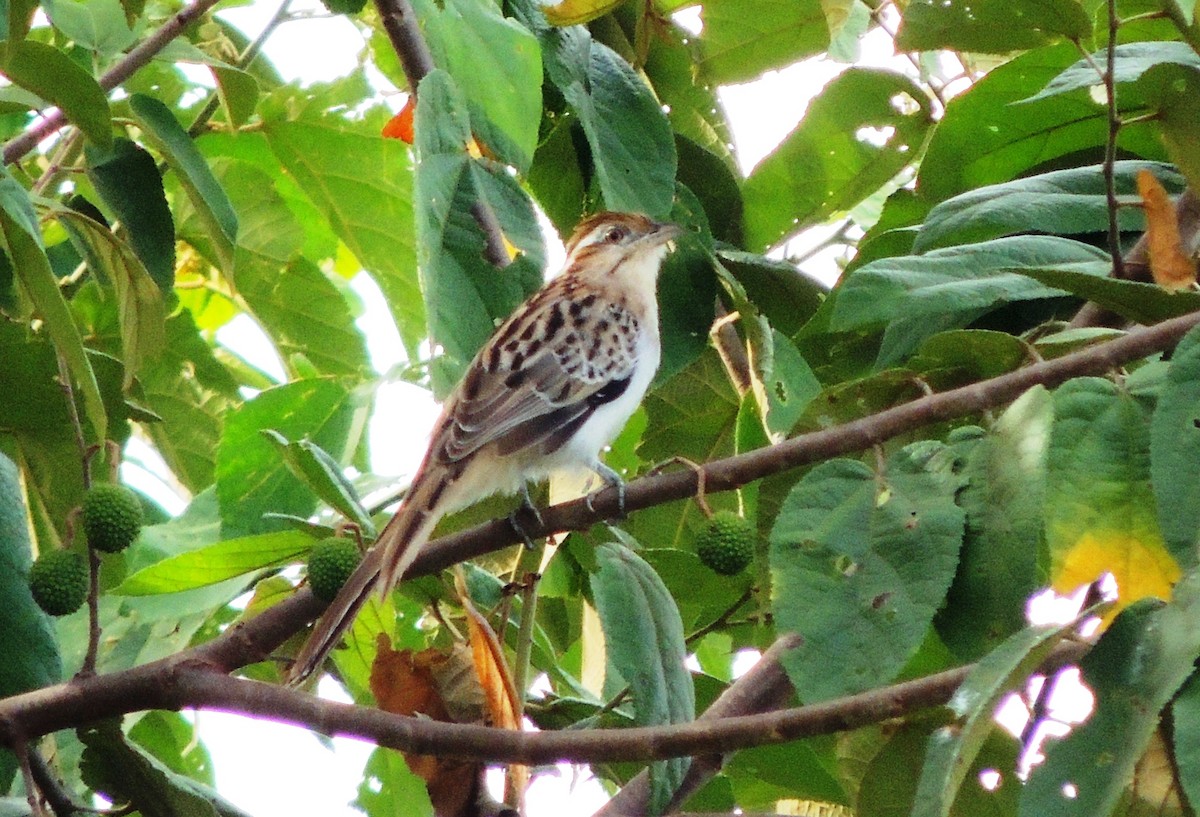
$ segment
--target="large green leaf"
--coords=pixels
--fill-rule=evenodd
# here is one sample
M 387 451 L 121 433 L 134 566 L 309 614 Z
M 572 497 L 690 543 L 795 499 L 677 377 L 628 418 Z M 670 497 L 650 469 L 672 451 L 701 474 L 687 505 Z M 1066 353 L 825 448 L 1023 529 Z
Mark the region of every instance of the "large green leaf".
M 1087 721 L 1047 748 L 1045 762 L 1034 769 L 1022 794 L 1020 813 L 1023 817 L 1046 815 L 1101 817 L 1110 814 L 1133 777 L 1134 772 L 1160 722 L 1160 712 L 1192 672 L 1195 660 L 1200 656 L 1200 576 L 1189 574 L 1177 585 L 1169 605 L 1145 600 L 1122 613 L 1080 664 L 1082 679 L 1096 697 L 1093 712 Z
M 1195 148 L 1200 138 L 1200 59 L 1193 53 L 1193 61 L 1188 65 L 1164 64 L 1151 67 L 1139 80 L 1137 87 L 1156 116 L 1162 139 L 1170 156 L 1187 178 L 1194 190 L 1200 183 L 1200 152 Z
M 137 36 L 127 22 L 124 9 L 120 0 L 92 0 L 82 3 L 71 0 L 43 0 L 42 5 L 53 26 L 79 46 L 97 52 L 106 57 L 118 54 L 134 42 Z
M 695 698 L 691 675 L 685 664 L 687 653 L 681 621 L 674 600 L 654 570 L 627 546 L 613 543 L 601 545 L 596 552 L 599 569 L 592 576 L 592 590 L 603 631 L 609 663 L 629 685 L 633 697 L 635 721 L 638 725 L 661 725 L 690 722 L 695 718 Z M 651 815 L 662 813 L 686 772 L 691 758 L 679 758 L 654 763 L 651 768 L 651 794 L 648 810 Z
M 55 210 L 58 221 L 66 230 L 76 248 L 95 272 L 111 283 L 116 292 L 120 324 L 125 375 L 123 386 L 127 389 L 146 362 L 162 355 L 166 342 L 164 297 L 156 282 L 131 249 L 110 232 L 109 228 L 74 210 Z M 173 267 L 168 274 L 173 277 Z
M 1170 63 L 1200 68 L 1200 56 L 1188 45 L 1182 42 L 1168 42 L 1155 41 L 1122 43 L 1115 45 L 1113 77 L 1115 83 L 1125 83 L 1137 81 L 1147 70 L 1161 64 Z M 1107 69 L 1108 54 L 1106 50 L 1075 62 L 1053 78 L 1039 92 L 1023 101 L 1030 102 L 1069 92 L 1090 89 L 1102 83 L 1099 73 Z
M 267 568 L 278 567 L 298 561 L 312 547 L 312 537 L 303 532 L 288 530 L 229 539 L 169 557 L 146 567 L 130 575 L 119 585 L 109 591 L 116 595 L 138 596 L 172 593 L 211 585 Z
M 54 632 L 48 617 L 33 600 L 27 581 L 32 549 L 28 520 L 18 469 L 8 457 L 0 452 L 0 597 L 5 601 L 0 606 L 0 652 L 9 657 L 0 666 L 0 698 L 59 682 L 62 674 L 62 665 Z M 8 789 L 17 768 L 15 757 L 6 750 L 0 750 L 0 792 Z
M 14 84 L 26 89 L 60 108 L 64 115 L 85 134 L 92 143 L 104 147 L 110 146 L 112 139 L 111 111 L 105 94 L 91 74 L 63 52 L 51 46 L 32 40 L 5 43 L 0 62 L 0 72 Z
M 156 162 L 150 154 L 138 145 L 124 138 L 114 139 L 111 149 L 106 150 L 89 146 L 86 151 L 88 176 L 100 197 L 127 232 L 132 248 L 156 284 L 165 291 L 171 289 L 174 281 L 175 263 L 175 228 Z
M 499 159 L 523 171 L 528 168 L 538 142 L 538 130 L 542 112 L 542 69 L 540 49 L 536 37 L 516 21 L 504 18 L 496 6 L 471 0 L 449 0 L 443 3 L 424 0 L 415 4 L 436 64 L 450 73 L 471 107 L 475 134 L 490 147 Z
M 1200 534 L 1200 476 L 1194 466 L 1200 454 L 1200 331 L 1194 328 L 1182 339 L 1172 355 L 1169 370 L 1152 418 L 1150 437 L 1150 470 L 1159 523 L 1168 548 L 1189 567 L 1196 562 L 1195 545 Z
M 58 354 L 65 363 L 82 398 L 84 414 L 97 441 L 105 440 L 108 430 L 108 416 L 95 373 L 84 349 L 79 332 L 48 261 L 43 245 L 40 227 L 26 191 L 6 170 L 0 168 L 0 229 L 7 253 L 27 296 L 42 320 Z
M 968 453 L 964 473 L 968 481 L 958 500 L 966 515 L 966 534 L 957 574 L 936 623 L 943 640 L 962 660 L 973 660 L 1025 625 L 1025 602 L 1046 581 L 1042 515 L 1046 449 L 1052 416 L 1050 394 L 1039 388 L 1030 390 L 1010 406 L 981 441 Z
M 658 219 L 671 212 L 677 158 L 670 126 L 660 104 L 644 81 L 617 52 L 593 40 L 587 29 L 580 26 L 550 29 L 529 20 L 525 21 L 539 33 L 547 74 L 577 115 L 591 150 L 591 157 L 604 201 L 608 209 L 640 211 Z
M 834 460 L 820 465 L 800 480 L 785 500 L 770 535 L 775 623 L 781 630 L 801 634 L 802 644 L 784 657 L 784 664 L 801 700 L 811 703 L 861 691 L 892 679 L 921 643 L 953 579 L 963 535 L 964 514 L 953 501 L 959 482 L 947 469 L 952 460 L 948 448 L 907 449 L 892 456 L 879 474 L 858 461 Z
M 81 773 L 89 788 L 102 793 L 113 802 L 129 803 L 143 817 L 249 817 L 212 789 L 175 772 L 141 748 L 130 742 L 121 731 L 119 720 L 108 720 L 82 728 L 77 732 L 85 747 L 81 765 Z
M 1200 309 L 1200 293 L 1186 290 L 1170 291 L 1150 283 L 1108 277 L 1112 265 L 1106 261 L 1093 264 L 1023 269 L 1019 272 L 1047 286 L 1057 288 L 1110 309 L 1134 322 L 1148 325 Z
M 222 531 L 226 537 L 276 530 L 282 523 L 265 521 L 262 516 L 269 512 L 306 516 L 316 508 L 316 497 L 287 467 L 272 444 L 261 432 L 270 428 L 292 439 L 309 438 L 341 461 L 357 446 L 365 407 L 361 398 L 351 393 L 332 379 L 314 379 L 290 383 L 263 391 L 226 420 L 217 456 L 217 491 L 221 507 Z
M 882 366 L 900 359 L 937 331 L 964 326 L 979 316 L 1009 302 L 1048 298 L 1064 294 L 1061 290 L 1039 284 L 1013 270 L 1103 262 L 1108 257 L 1103 251 L 1081 242 L 1050 236 L 1015 236 L 980 243 L 931 251 L 923 255 L 880 259 L 859 268 L 848 276 L 837 292 L 830 319 L 831 330 L 846 331 L 885 325 L 888 330 L 876 364 Z
M 1180 785 L 1189 802 L 1196 802 L 1200 795 L 1200 678 L 1194 672 L 1174 699 L 1171 708 L 1174 744 L 1171 748 Z
M 1001 54 L 1036 47 L 1059 37 L 1076 40 L 1091 36 L 1092 22 L 1078 0 L 915 0 L 905 6 L 896 39 L 897 50 L 906 51 L 947 49 L 981 53 Z
M 416 118 L 417 168 L 414 195 L 418 204 L 415 211 L 419 257 L 430 337 L 443 349 L 434 389 L 441 392 L 460 378 L 464 369 L 503 318 L 541 284 L 541 243 L 530 203 L 508 177 L 499 177 L 470 158 L 464 146 L 470 130 L 465 101 L 448 74 L 435 70 L 421 82 Z M 482 195 L 502 228 L 528 256 L 499 271 L 483 258 L 484 236 L 471 211 Z
M 1073 620 L 1064 625 L 1031 627 L 1013 635 L 978 662 L 948 702 L 948 706 L 960 722 L 938 730 L 931 736 L 915 799 L 912 817 L 948 817 L 972 765 L 997 726 L 994 713 L 1004 697 L 1022 688 L 1054 648 L 1079 622 Z
M 1103 168 L 1096 165 L 1055 171 L 968 191 L 938 204 L 927 215 L 913 245 L 913 252 L 922 253 L 935 248 L 981 241 L 1021 232 L 1040 232 L 1058 235 L 1105 232 L 1108 224 L 1107 190 Z M 1178 191 L 1182 181 L 1168 165 L 1133 161 L 1116 162 L 1113 175 L 1116 191 L 1123 206 L 1119 213 L 1119 224 L 1123 230 L 1144 230 L 1144 217 L 1139 208 L 1128 206 L 1137 201 L 1136 175 L 1145 168 Z
M 1033 90 L 1044 86 L 1079 57 L 1074 44 L 1059 44 L 1031 50 L 994 69 L 965 92 L 951 100 L 932 137 L 920 167 L 917 189 L 922 200 L 933 203 L 981 186 L 1008 181 L 1059 158 L 1086 150 L 1101 151 L 1107 138 L 1108 126 L 1103 107 L 1082 92 L 1055 99 L 1044 99 L 1020 105 L 1010 104 L 1027 98 Z M 1154 130 L 1144 124 L 1126 124 L 1118 138 L 1118 146 L 1134 155 L 1153 160 L 1163 155 Z
M 1191 543 L 1177 551 L 1168 550 L 1158 524 L 1150 471 L 1150 433 L 1147 412 L 1135 396 L 1103 378 L 1077 378 L 1056 389 L 1054 396 L 1055 418 L 1050 440 L 1044 514 L 1047 542 L 1051 559 L 1053 588 L 1067 594 L 1109 572 L 1115 577 L 1122 605 L 1149 595 L 1165 599 L 1180 573 L 1178 559 L 1189 565 L 1195 558 Z
M 226 195 L 190 136 L 183 129 L 169 108 L 157 99 L 141 94 L 134 94 L 129 101 L 130 108 L 143 132 L 162 154 L 169 167 L 174 170 L 196 212 L 204 223 L 220 264 L 227 271 L 232 268 L 232 250 L 238 234 L 237 217 Z
M 830 44 L 830 33 L 822 3 L 817 0 L 708 0 L 703 4 L 702 19 L 704 28 L 701 40 L 702 56 L 700 68 L 715 85 L 749 81 L 770 69 L 782 67 L 822 51 Z
M 424 306 L 417 280 L 413 224 L 412 174 L 408 148 L 401 142 L 372 134 L 342 118 L 316 117 L 287 121 L 268 119 L 263 126 L 272 151 L 362 265 L 371 273 L 384 293 L 407 349 L 415 359 L 416 349 L 426 333 Z
M 820 222 L 855 205 L 889 181 L 917 158 L 933 121 L 926 95 L 914 81 L 900 74 L 877 69 L 851 68 L 830 82 L 810 106 L 803 119 L 776 150 L 755 167 L 743 187 L 745 239 L 750 249 L 763 249 L 798 230 Z
M 353 805 L 367 814 L 382 814 L 405 815 L 409 817 L 436 817 L 430 800 L 425 781 L 413 773 L 408 767 L 400 753 L 384 748 L 376 748 L 371 754 L 364 769 L 364 776 Z

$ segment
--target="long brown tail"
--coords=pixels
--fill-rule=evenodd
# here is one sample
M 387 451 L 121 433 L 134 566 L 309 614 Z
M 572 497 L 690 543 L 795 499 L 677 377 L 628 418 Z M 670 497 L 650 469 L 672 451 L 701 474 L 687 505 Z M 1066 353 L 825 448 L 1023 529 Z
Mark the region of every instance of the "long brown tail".
M 298 684 L 320 667 L 353 622 L 359 610 L 376 586 L 383 595 L 387 593 L 398 583 L 417 556 L 446 507 L 449 480 L 442 478 L 427 479 L 419 474 L 400 510 L 389 520 L 360 564 L 314 626 L 313 630 L 294 662 L 287 679 L 290 685 Z

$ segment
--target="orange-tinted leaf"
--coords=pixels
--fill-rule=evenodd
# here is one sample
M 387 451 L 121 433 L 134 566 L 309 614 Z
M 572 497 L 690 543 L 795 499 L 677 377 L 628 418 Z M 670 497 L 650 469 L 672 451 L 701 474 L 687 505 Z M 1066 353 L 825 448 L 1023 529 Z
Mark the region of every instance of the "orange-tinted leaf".
M 1147 220 L 1148 253 L 1152 277 L 1157 284 L 1168 290 L 1184 289 L 1195 284 L 1197 275 L 1196 265 L 1184 249 L 1181 242 L 1175 210 L 1164 187 L 1148 169 L 1138 171 L 1137 183 Z
M 382 135 L 386 138 L 397 138 L 409 144 L 414 144 L 414 116 L 416 99 L 415 95 L 410 95 L 402 109 L 387 122 L 382 130 Z
M 455 660 L 434 648 L 418 652 L 392 650 L 386 634 L 379 634 L 377 655 L 372 667 L 370 685 L 380 708 L 391 713 L 405 715 L 419 714 L 441 721 L 452 721 L 442 697 L 441 686 L 438 679 Z M 482 764 L 406 753 L 404 759 L 410 770 L 426 782 L 431 802 L 438 815 L 466 815 L 475 801 L 484 769 Z
M 491 724 L 501 728 L 521 730 L 517 693 L 500 642 L 491 626 L 473 605 L 466 590 L 463 574 L 460 570 L 456 576 L 456 588 L 465 612 L 475 674 L 484 692 Z M 516 808 L 522 801 L 529 776 L 527 766 L 508 766 L 506 802 Z

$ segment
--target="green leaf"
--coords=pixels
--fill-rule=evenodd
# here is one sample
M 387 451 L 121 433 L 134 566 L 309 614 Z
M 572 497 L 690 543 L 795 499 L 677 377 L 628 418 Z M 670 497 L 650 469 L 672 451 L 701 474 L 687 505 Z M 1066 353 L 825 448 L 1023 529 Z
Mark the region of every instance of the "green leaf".
M 1194 466 L 1200 454 L 1200 330 L 1192 329 L 1180 342 L 1172 355 L 1165 384 L 1161 392 L 1151 421 L 1150 438 L 1150 470 L 1159 523 L 1168 548 L 1190 568 L 1196 561 L 1194 546 L 1200 533 L 1200 477 Z
M 174 772 L 209 786 L 215 785 L 215 777 L 211 755 L 197 733 L 198 727 L 178 712 L 151 711 L 143 714 L 129 731 L 129 739 L 148 752 Z
M 204 587 L 264 569 L 278 567 L 297 562 L 313 545 L 312 537 L 299 531 L 279 531 L 230 539 L 163 559 L 128 576 L 116 587 L 108 591 L 114 595 L 135 596 L 164 594 Z
M 1178 166 L 1193 187 L 1200 185 L 1200 152 L 1196 148 L 1200 135 L 1200 59 L 1193 51 L 1191 65 L 1168 64 L 1153 66 L 1140 79 L 1137 86 L 1155 115 L 1168 154 Z
M 0 227 L 6 250 L 28 297 L 44 322 L 50 338 L 74 380 L 82 398 L 85 417 L 97 441 L 105 440 L 108 429 L 108 415 L 92 365 L 85 352 L 79 332 L 45 254 L 39 224 L 26 191 L 6 170 L 0 168 Z
M 974 660 L 1026 624 L 1025 606 L 1029 597 L 1046 582 L 1042 508 L 1046 475 L 1046 452 L 1053 410 L 1049 392 L 1035 387 L 1009 406 L 983 439 L 968 452 L 964 473 L 968 482 L 957 498 L 966 515 L 966 532 L 958 571 L 936 623 L 943 641 L 962 660 Z
M 1187 43 L 1154 41 L 1123 43 L 1115 45 L 1113 79 L 1118 84 L 1136 81 L 1151 68 L 1166 63 L 1200 68 L 1200 57 Z M 1101 72 L 1107 71 L 1108 57 L 1106 49 L 1074 63 L 1050 80 L 1041 91 L 1021 102 L 1031 102 L 1073 91 L 1087 90 L 1102 84 Z
M 216 81 L 219 98 L 231 125 L 239 127 L 245 124 L 255 112 L 260 92 L 259 84 L 252 74 L 232 67 L 224 66 L 213 66 L 212 72 Z
M 367 814 L 378 815 L 404 815 L 408 817 L 436 817 L 424 780 L 411 772 L 400 753 L 384 748 L 377 748 L 370 755 L 364 769 L 362 782 L 358 788 L 354 806 Z
M 933 204 L 965 191 L 1010 180 L 1066 156 L 1090 150 L 1100 151 L 1107 140 L 1107 122 L 1103 105 L 1098 105 L 1084 93 L 1018 105 L 1010 104 L 1027 98 L 1031 89 L 1041 87 L 1079 58 L 1075 45 L 1066 43 L 1034 49 L 1000 65 L 947 104 L 945 113 L 932 136 L 918 172 L 917 189 L 922 200 Z M 1155 128 L 1131 123 L 1122 128 L 1117 143 L 1120 149 L 1144 158 L 1156 159 L 1163 155 Z
M 1060 37 L 1072 40 L 1084 39 L 1092 35 L 1092 22 L 1078 0 L 949 0 L 915 0 L 905 6 L 896 41 L 897 51 L 919 51 L 945 49 L 981 53 L 1000 54 L 1033 48 Z
M 175 232 L 173 218 L 167 202 L 156 161 L 146 150 L 126 139 L 117 137 L 109 150 L 89 146 L 85 151 L 88 176 L 100 197 L 128 232 L 130 244 L 154 282 L 164 291 L 170 290 L 174 283 L 175 261 Z
M 730 779 L 736 803 L 745 813 L 759 809 L 773 812 L 778 801 L 787 799 L 849 805 L 851 801 L 837 776 L 838 762 L 832 740 L 818 738 L 756 747 L 736 752 L 722 768 L 721 774 Z M 695 804 L 689 800 L 689 808 Z
M 947 448 L 932 445 L 928 453 L 906 448 L 892 456 L 882 474 L 852 460 L 834 460 L 816 467 L 797 483 L 783 504 L 770 535 L 773 608 L 779 630 L 801 634 L 803 643 L 783 659 L 801 701 L 812 703 L 868 689 L 891 680 L 921 643 L 953 579 L 963 535 L 964 514 L 955 504 L 956 480 L 945 471 Z
M 655 218 L 665 217 L 672 208 L 677 157 L 669 122 L 650 89 L 626 61 L 609 47 L 594 41 L 585 27 L 545 29 L 538 31 L 547 73 L 578 117 L 591 150 L 597 180 L 607 209 L 639 211 Z
M 589 22 L 612 11 L 621 5 L 625 0 L 561 0 L 555 3 L 542 5 L 540 9 L 550 24 L 557 26 L 581 25 Z
M 370 272 L 383 291 L 410 356 L 415 359 L 417 346 L 426 334 L 425 315 L 417 279 L 413 227 L 412 171 L 408 148 L 401 142 L 365 132 L 346 120 L 333 117 L 283 121 L 272 119 L 263 122 L 270 149 L 365 269 Z
M 1093 712 L 1087 721 L 1047 748 L 1045 762 L 1034 769 L 1021 796 L 1021 817 L 1050 814 L 1101 817 L 1111 812 L 1133 777 L 1135 768 L 1159 725 L 1160 712 L 1192 672 L 1194 662 L 1200 654 L 1200 576 L 1189 574 L 1177 584 L 1170 604 L 1149 601 L 1140 602 L 1119 615 L 1093 649 L 1080 662 L 1082 680 L 1096 697 Z M 1071 796 L 1066 795 L 1066 786 L 1071 786 Z
M 1200 308 L 1200 293 L 1186 290 L 1168 291 L 1154 284 L 1107 277 L 1111 267 L 1111 262 L 1099 262 L 1094 264 L 1020 269 L 1020 273 L 1045 285 L 1065 291 L 1114 311 L 1134 322 L 1148 325 L 1193 311 Z
M 771 335 L 773 355 L 771 371 L 764 379 L 763 385 L 768 401 L 767 423 L 771 434 L 785 436 L 791 431 L 809 404 L 821 391 L 821 384 L 795 345 L 782 333 L 774 330 Z
M 7 697 L 59 682 L 62 677 L 62 664 L 54 631 L 49 618 L 33 600 L 27 581 L 32 551 L 28 518 L 21 485 L 21 475 L 16 466 L 8 457 L 0 452 L 0 597 L 5 601 L 0 607 L 0 652 L 8 657 L 0 666 L 0 697 Z M 7 791 L 17 769 L 16 758 L 8 750 L 0 750 L 0 790 Z
M 72 0 L 42 0 L 41 4 L 54 27 L 78 45 L 106 57 L 110 57 L 124 50 L 135 41 L 136 35 L 129 27 L 120 0 L 89 0 L 83 3 Z
M 15 84 L 56 105 L 73 125 L 78 126 L 92 143 L 106 148 L 112 141 L 112 119 L 107 97 L 94 78 L 63 52 L 51 46 L 31 40 L 24 40 L 18 43 L 8 43 L 3 50 L 3 60 L 0 64 L 0 72 Z
M 35 12 L 40 6 L 39 0 L 7 0 L 0 9 L 0 41 L 21 42 L 28 32 Z
M 846 211 L 883 186 L 917 158 L 933 120 L 925 94 L 914 81 L 903 75 L 877 69 L 850 68 L 831 81 L 811 104 L 802 121 L 769 156 L 756 166 L 743 186 L 745 240 L 750 249 L 764 249 L 796 231 L 825 220 L 839 212 Z
M 542 112 L 542 74 L 541 53 L 536 37 L 518 22 L 504 18 L 494 4 L 460 0 L 448 0 L 442 4 L 424 0 L 416 5 L 435 63 L 450 73 L 470 106 L 476 136 L 490 146 L 499 159 L 523 172 L 528 169 L 538 142 L 538 130 Z
M 830 41 L 829 27 L 820 0 L 708 0 L 703 4 L 700 70 L 714 84 L 730 84 L 753 79 L 770 69 L 782 67 L 825 50 Z
M 145 817 L 249 817 L 209 788 L 172 771 L 164 764 L 132 743 L 122 734 L 119 720 L 113 719 L 79 729 L 77 733 L 85 747 L 80 766 L 82 777 L 89 788 L 102 793 L 113 802 L 127 803 Z
M 225 193 L 212 174 L 206 161 L 168 108 L 158 100 L 142 94 L 135 94 L 129 100 L 130 109 L 143 132 L 162 154 L 166 162 L 176 173 L 192 205 L 208 229 L 208 233 L 223 267 L 227 270 L 232 269 L 232 249 L 238 234 L 237 217 Z
M 479 348 L 493 333 L 497 324 L 541 284 L 541 248 L 532 208 L 524 194 L 506 177 L 502 179 L 471 160 L 464 147 L 470 131 L 465 102 L 448 73 L 436 70 L 422 80 L 416 114 L 416 151 L 419 158 L 414 189 L 418 259 L 422 271 L 430 337 L 444 350 L 434 390 L 443 391 L 459 378 Z M 484 236 L 472 214 L 472 208 L 482 194 L 506 235 L 512 236 L 514 243 L 528 249 L 527 257 L 498 270 L 483 258 Z
M 972 766 L 997 726 L 994 713 L 1004 697 L 1022 688 L 1050 653 L 1079 623 L 1078 618 L 1062 625 L 1030 627 L 1015 634 L 979 661 L 948 702 L 948 707 L 961 722 L 935 731 L 931 737 L 917 790 L 912 817 L 948 817 Z
M 291 441 L 274 431 L 268 430 L 263 433 L 275 444 L 293 472 L 307 484 L 321 500 L 359 527 L 367 539 L 375 539 L 375 528 L 370 516 L 363 507 L 354 487 L 346 478 L 341 467 L 324 449 L 308 440 Z
M 888 736 L 882 747 L 871 758 L 864 771 L 855 804 L 857 815 L 910 815 L 916 805 L 917 789 L 927 748 L 936 738 L 936 722 L 930 717 L 909 721 Z M 1022 787 L 1019 778 L 1010 771 L 1016 767 L 1021 747 L 1015 739 L 1004 733 L 995 730 L 987 738 L 978 756 L 965 775 L 974 782 L 962 787 L 950 813 L 954 817 L 974 817 L 1010 815 L 1015 812 Z M 986 771 L 1004 770 L 996 790 L 989 790 L 975 781 Z
M 912 249 L 915 254 L 946 246 L 982 241 L 1021 232 L 1042 232 L 1056 235 L 1105 232 L 1108 223 L 1107 190 L 1102 167 L 1095 165 L 1056 171 L 972 190 L 937 204 L 928 214 L 918 233 Z M 1138 201 L 1135 177 L 1140 170 L 1147 169 L 1179 192 L 1183 183 L 1169 166 L 1139 161 L 1120 161 L 1114 167 L 1115 188 L 1123 206 L 1119 213 L 1119 225 L 1127 231 L 1144 229 L 1145 220 L 1140 208 L 1129 206 Z
M 698 360 L 655 390 L 646 399 L 644 405 L 649 417 L 649 425 L 639 448 L 639 454 L 647 461 L 662 461 L 678 455 L 700 463 L 733 453 L 734 423 L 740 402 L 739 397 L 731 385 L 718 355 L 710 350 L 702 355 Z
M 648 726 L 691 722 L 695 716 L 695 701 L 691 675 L 685 665 L 687 653 L 681 621 L 674 600 L 652 568 L 625 545 L 610 542 L 597 548 L 598 571 L 592 575 L 592 590 L 603 631 L 609 661 L 629 685 L 633 696 L 636 725 Z M 647 811 L 651 814 L 662 814 L 687 770 L 691 758 L 678 758 L 654 763 L 651 768 L 651 795 Z
M 884 366 L 904 357 L 923 341 L 940 330 L 964 326 L 981 315 L 1009 302 L 1049 298 L 1061 295 L 1063 291 L 1035 283 L 1015 271 L 1057 265 L 1096 263 L 1108 258 L 1103 251 L 1077 241 L 1049 236 L 1018 236 L 932 251 L 920 256 L 905 256 L 881 259 L 856 269 L 839 287 L 830 320 L 831 330 L 846 331 L 886 325 L 893 337 L 886 337 L 876 365 Z
M 1046 482 L 1044 520 L 1052 570 L 1052 587 L 1066 594 L 1108 572 L 1115 578 L 1122 606 L 1148 595 L 1166 598 L 1180 573 L 1177 558 L 1189 564 L 1196 558 L 1188 550 L 1168 551 L 1158 525 L 1150 471 L 1150 433 L 1148 413 L 1135 396 L 1103 378 L 1076 378 L 1059 387 L 1054 394 L 1055 419 L 1051 434 Z
M 365 409 L 360 398 L 349 392 L 335 380 L 322 378 L 290 383 L 264 391 L 226 419 L 217 457 L 217 491 L 221 507 L 222 530 L 226 537 L 277 530 L 281 524 L 262 519 L 267 512 L 307 516 L 316 508 L 316 497 L 281 461 L 275 448 L 260 432 L 271 428 L 291 439 L 307 438 L 328 451 L 338 460 L 343 460 L 357 446 Z
M 694 49 L 688 34 L 676 26 L 658 32 L 654 48 L 650 49 L 643 68 L 656 94 L 669 109 L 667 116 L 677 138 L 677 149 L 683 151 L 679 144 L 680 139 L 692 142 L 710 155 L 725 163 L 731 172 L 736 170 L 730 148 L 732 141 L 727 120 L 718 99 L 715 86 L 696 77 Z M 715 233 L 725 239 L 725 231 L 718 214 L 710 214 L 710 222 L 715 222 Z M 679 169 L 687 174 L 691 169 L 686 159 L 680 158 Z M 740 221 L 740 211 L 723 214 L 731 220 Z M 689 178 L 683 182 L 696 189 Z
M 1174 742 L 1173 757 L 1179 781 L 1188 802 L 1196 802 L 1200 794 L 1200 681 L 1194 672 L 1175 698 L 1171 706 L 1172 730 Z
M 164 295 L 137 256 L 104 226 L 75 211 L 60 209 L 55 212 L 59 223 L 67 230 L 72 242 L 91 268 L 116 289 L 125 373 L 123 388 L 128 389 L 147 361 L 159 357 L 166 346 Z

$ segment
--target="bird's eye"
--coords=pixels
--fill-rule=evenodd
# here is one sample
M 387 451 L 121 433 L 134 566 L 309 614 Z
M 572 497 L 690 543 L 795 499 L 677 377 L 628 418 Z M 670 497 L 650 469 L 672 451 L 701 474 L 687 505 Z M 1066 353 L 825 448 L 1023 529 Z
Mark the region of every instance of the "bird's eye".
M 628 229 L 622 226 L 615 226 L 608 229 L 604 235 L 604 242 L 611 244 L 617 244 L 623 241 L 629 234 Z

